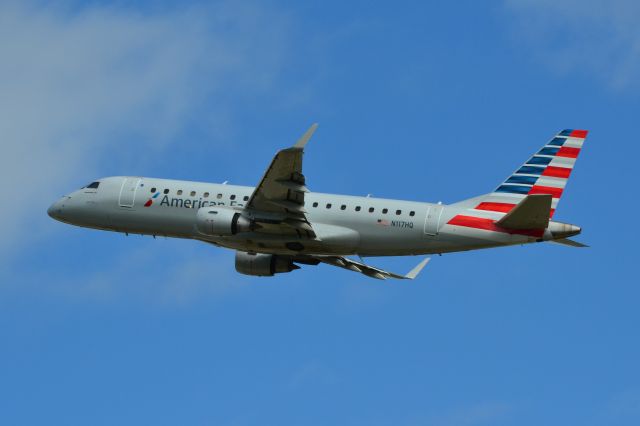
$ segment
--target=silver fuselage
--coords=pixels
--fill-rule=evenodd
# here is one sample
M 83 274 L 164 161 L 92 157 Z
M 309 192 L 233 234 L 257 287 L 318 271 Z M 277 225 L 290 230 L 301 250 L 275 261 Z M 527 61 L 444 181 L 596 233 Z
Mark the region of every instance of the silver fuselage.
M 474 205 L 473 200 L 451 205 L 309 192 L 305 197 L 305 209 L 318 237 L 313 239 L 303 239 L 266 232 L 246 232 L 231 236 L 210 236 L 201 234 L 196 227 L 196 216 L 199 208 L 220 205 L 236 209 L 250 216 L 251 212 L 243 208 L 253 191 L 254 187 L 137 177 L 108 177 L 100 180 L 100 186 L 96 189 L 83 188 L 59 199 L 48 210 L 49 215 L 60 221 L 84 227 L 126 233 L 194 239 L 241 251 L 280 254 L 324 254 L 374 256 L 395 256 L 453 252 L 507 245 L 522 244 L 553 239 L 551 231 L 562 223 L 552 222 L 541 237 L 490 231 L 447 224 L 451 218 L 469 211 Z M 490 217 L 500 218 L 498 213 L 482 212 Z M 156 199 L 150 198 L 159 191 Z

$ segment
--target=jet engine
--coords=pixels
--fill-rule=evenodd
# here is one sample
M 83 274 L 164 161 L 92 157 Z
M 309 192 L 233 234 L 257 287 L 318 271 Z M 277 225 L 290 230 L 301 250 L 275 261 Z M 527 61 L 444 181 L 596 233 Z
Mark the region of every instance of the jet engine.
M 231 208 L 219 206 L 210 206 L 201 208 L 197 212 L 196 226 L 199 232 L 206 235 L 217 236 L 228 236 L 243 232 L 251 231 L 253 228 L 251 221 L 245 217 L 239 212 Z
M 291 258 L 272 254 L 252 254 L 240 251 L 236 251 L 235 264 L 236 271 L 245 275 L 262 276 L 272 276 L 277 273 L 283 273 L 290 272 L 301 267 L 294 264 Z

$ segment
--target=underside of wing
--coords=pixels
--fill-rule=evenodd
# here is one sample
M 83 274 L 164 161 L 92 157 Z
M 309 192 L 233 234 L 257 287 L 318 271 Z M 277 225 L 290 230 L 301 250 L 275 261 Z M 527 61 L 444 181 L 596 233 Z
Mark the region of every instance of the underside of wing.
M 260 226 L 260 232 L 275 233 L 302 238 L 316 238 L 315 232 L 305 216 L 304 201 L 305 194 L 307 191 L 305 177 L 302 171 L 302 160 L 305 146 L 317 127 L 317 124 L 313 124 L 294 146 L 279 151 L 275 156 L 260 182 L 251 196 L 245 208 L 252 217 Z
M 383 280 L 390 278 L 401 279 L 414 279 L 422 270 L 430 260 L 430 258 L 426 258 L 422 261 L 408 273 L 404 275 L 397 274 L 387 271 L 341 256 L 311 256 L 321 262 L 356 272 L 358 272 L 370 277 Z
M 504 228 L 521 230 L 522 229 L 543 229 L 548 228 L 552 201 L 552 196 L 547 194 L 533 194 L 527 196 L 521 201 L 510 211 L 506 215 L 495 223 Z

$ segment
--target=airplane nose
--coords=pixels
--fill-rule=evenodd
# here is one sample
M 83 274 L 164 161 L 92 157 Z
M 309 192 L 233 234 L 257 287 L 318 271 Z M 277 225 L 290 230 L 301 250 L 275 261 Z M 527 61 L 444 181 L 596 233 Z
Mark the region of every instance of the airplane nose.
M 47 213 L 50 217 L 54 219 L 59 220 L 60 216 L 62 212 L 62 204 L 61 200 L 58 200 L 55 202 L 48 208 Z

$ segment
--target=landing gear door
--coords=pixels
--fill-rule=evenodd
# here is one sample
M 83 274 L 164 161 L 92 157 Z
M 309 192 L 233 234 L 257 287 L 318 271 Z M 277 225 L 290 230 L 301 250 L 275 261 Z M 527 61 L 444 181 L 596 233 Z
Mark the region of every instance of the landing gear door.
M 440 221 L 443 209 L 443 205 L 433 205 L 428 208 L 425 220 L 424 229 L 424 234 L 428 235 L 433 236 L 437 235 L 439 230 L 440 225 Z
M 122 184 L 120 193 L 119 198 L 119 206 L 127 208 L 133 208 L 135 201 L 135 195 L 141 181 L 141 178 L 131 178 L 127 177 L 129 178 L 125 178 Z

